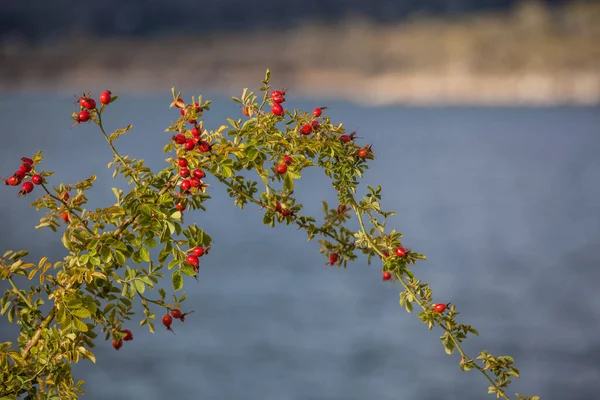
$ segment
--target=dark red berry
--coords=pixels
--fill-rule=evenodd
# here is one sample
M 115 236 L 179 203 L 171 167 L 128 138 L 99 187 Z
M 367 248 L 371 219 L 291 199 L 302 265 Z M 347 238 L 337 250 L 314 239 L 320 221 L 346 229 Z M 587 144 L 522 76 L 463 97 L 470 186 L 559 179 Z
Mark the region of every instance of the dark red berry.
M 191 265 L 196 266 L 200 263 L 199 262 L 198 256 L 194 255 L 195 254 L 191 254 L 187 256 L 187 262 Z
M 284 114 L 284 108 L 279 104 L 277 103 L 272 106 L 272 113 L 275 115 L 279 116 L 283 116 Z
M 191 140 L 187 140 L 184 145 L 184 148 L 189 151 L 193 150 L 195 146 L 195 142 L 194 141 L 190 139 Z
M 198 147 L 201 152 L 210 152 L 212 148 L 212 144 L 211 146 L 208 142 L 204 141 L 202 141 L 199 145 Z
M 198 257 L 200 257 L 204 255 L 205 253 L 205 249 L 201 247 L 195 247 L 193 250 L 193 254 Z
M 20 193 L 21 195 L 25 195 L 32 192 L 34 188 L 34 187 L 33 183 L 28 181 L 28 182 L 23 183 Z
M 107 90 L 100 94 L 99 99 L 101 103 L 106 105 L 110 103 L 111 101 L 112 95 L 111 91 Z
M 78 115 L 78 122 L 86 122 L 90 120 L 90 115 L 89 111 L 85 110 L 82 110 Z
M 22 163 L 25 163 L 33 165 L 34 163 L 34 161 L 30 158 L 25 157 L 21 158 Z
M 32 169 L 32 165 L 28 163 L 22 163 L 20 166 L 20 170 L 26 173 L 31 171 Z
M 396 255 L 399 257 L 404 257 L 406 253 L 405 249 L 402 247 L 397 247 L 395 251 Z
M 118 350 L 122 347 L 123 343 L 123 341 L 121 340 L 116 341 L 118 340 L 113 339 L 112 342 L 112 346 L 117 350 Z
M 66 202 L 67 201 L 70 199 L 70 195 L 69 192 L 64 192 L 63 194 L 59 196 L 62 200 Z
M 181 145 L 186 143 L 187 139 L 184 134 L 183 134 L 180 133 L 173 136 L 172 135 L 172 139 L 178 144 Z
M 287 171 L 288 166 L 284 163 L 280 164 L 276 167 L 276 172 L 279 174 L 285 174 Z
M 178 309 L 174 309 L 172 310 L 171 311 L 171 315 L 172 317 L 177 319 L 181 318 L 182 314 L 182 312 Z
M 202 183 L 201 180 L 196 177 L 194 177 L 190 178 L 190 180 L 191 186 L 196 188 L 201 186 Z
M 290 165 L 293 163 L 293 160 L 291 156 L 285 156 L 283 159 L 283 163 L 289 166 Z
M 34 184 L 39 185 L 43 183 L 43 177 L 41 175 L 37 174 L 35 175 L 33 175 L 31 180 Z
M 391 274 L 389 271 L 384 271 L 382 277 L 384 281 L 390 280 L 392 275 Z
M 200 137 L 201 136 L 201 132 L 197 127 L 193 127 L 191 131 L 192 135 L 196 137 Z
M 179 159 L 178 162 L 179 167 L 187 167 L 188 165 L 188 161 L 185 159 Z
M 16 174 L 7 179 L 5 179 L 5 184 L 8 185 L 12 186 L 16 186 L 20 184 L 22 179 L 17 176 L 16 177 Z
M 162 317 L 162 322 L 165 327 L 169 330 L 172 330 L 171 327 L 173 320 L 171 316 L 167 314 Z
M 123 339 L 124 341 L 128 341 L 133 340 L 133 335 L 131 331 L 127 329 L 125 329 L 120 332 L 127 334 L 126 335 Z
M 22 180 L 26 175 L 26 171 L 24 171 L 21 169 L 18 170 L 14 172 L 16 173 L 12 174 L 20 180 Z
M 190 180 L 186 179 L 182 181 L 180 185 L 181 189 L 186 192 L 190 190 L 192 186 Z
M 442 313 L 447 307 L 447 305 L 445 304 L 440 304 L 442 303 L 434 305 L 434 311 L 438 313 Z
M 284 96 L 284 92 L 278 90 L 271 92 L 271 99 L 272 99 L 274 103 L 278 104 L 283 102 L 285 101 Z
M 182 211 L 184 211 L 185 207 L 183 203 L 181 201 L 176 204 L 176 206 L 177 210 Z
M 344 142 L 342 143 L 347 143 L 353 140 L 354 140 L 356 133 L 357 132 L 353 132 L 349 135 L 345 134 L 340 136 L 340 141 Z
M 313 120 L 312 122 L 311 120 L 311 125 L 313 128 L 313 130 L 318 130 L 320 128 L 320 124 L 317 120 Z
M 89 98 L 84 107 L 88 109 L 88 110 L 92 110 L 96 108 L 96 101 L 94 99 L 90 98 Z
M 190 176 L 190 172 L 188 168 L 184 167 L 183 169 L 182 167 L 179 173 L 179 174 L 182 178 L 186 178 Z
M 193 176 L 199 179 L 201 179 L 205 176 L 204 172 L 200 169 L 195 169 L 193 172 Z
M 301 127 L 301 133 L 304 135 L 310 135 L 312 132 L 313 131 L 313 127 L 310 125 L 305 125 Z
M 69 222 L 69 214 L 67 213 L 62 213 L 61 217 L 64 222 L 67 223 Z

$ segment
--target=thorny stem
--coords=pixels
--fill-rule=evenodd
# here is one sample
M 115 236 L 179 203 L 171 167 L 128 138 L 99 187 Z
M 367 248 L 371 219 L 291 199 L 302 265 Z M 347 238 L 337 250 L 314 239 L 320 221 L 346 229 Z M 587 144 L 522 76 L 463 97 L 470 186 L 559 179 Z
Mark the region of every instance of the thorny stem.
M 380 257 L 384 257 L 383 253 L 372 241 L 366 230 L 358 205 L 355 202 L 352 206 L 357 216 L 361 230 L 365 237 L 368 244 Z M 428 311 L 428 309 L 405 281 L 402 275 L 396 272 L 396 276 L 401 283 L 412 296 L 420 307 L 425 311 Z M 474 367 L 484 375 L 493 387 L 494 386 L 498 391 L 498 393 L 503 399 L 510 400 L 503 391 L 492 379 L 482 367 L 474 363 L 473 362 Z M 438 322 L 437 324 L 444 330 L 446 331 L 454 343 L 461 356 L 468 360 L 472 360 L 466 355 L 459 342 L 452 332 L 446 327 Z

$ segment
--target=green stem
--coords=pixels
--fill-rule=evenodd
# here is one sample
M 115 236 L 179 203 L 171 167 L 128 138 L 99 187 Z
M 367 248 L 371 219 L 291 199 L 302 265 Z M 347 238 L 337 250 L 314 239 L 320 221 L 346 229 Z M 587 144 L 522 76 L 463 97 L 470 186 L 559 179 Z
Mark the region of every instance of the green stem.
M 68 209 L 70 214 L 75 216 L 76 218 L 87 231 L 93 236 L 95 235 L 93 231 L 89 228 L 83 219 L 76 213 L 73 210 L 67 203 L 67 202 L 60 198 L 52 194 L 43 183 L 41 185 L 42 187 L 48 195 L 61 203 Z
M 361 230 L 362 231 L 369 246 L 382 258 L 384 258 L 383 252 L 377 248 L 377 247 L 372 241 L 366 230 L 358 205 L 355 202 L 352 206 L 357 216 Z M 428 308 L 424 305 L 416 294 L 404 280 L 402 275 L 396 272 L 396 276 L 406 290 L 410 293 L 417 303 L 424 311 L 428 311 Z M 461 356 L 468 360 L 472 360 L 466 355 L 459 342 L 452 332 L 448 328 L 436 321 L 434 322 L 449 334 L 448 335 L 454 343 Z M 510 400 L 510 398 L 505 395 L 503 390 L 498 386 L 482 367 L 474 363 L 473 362 L 474 367 L 483 374 L 490 383 L 493 386 L 497 389 L 500 396 L 506 400 Z
M 55 316 L 56 309 L 53 307 L 37 329 L 35 334 L 30 340 L 26 347 L 23 351 L 22 356 L 25 360 L 28 357 L 32 347 L 36 345 L 40 339 L 44 330 L 48 328 Z
M 29 308 L 33 308 L 32 304 L 31 303 L 24 295 L 20 289 L 19 290 L 10 276 L 8 279 L 8 280 L 14 290 L 17 294 L 25 303 Z
M 107 143 L 108 143 L 112 150 L 123 166 L 123 167 L 129 171 L 131 175 L 131 179 L 132 179 L 138 188 L 140 186 L 139 182 L 135 176 L 133 170 L 127 165 L 122 157 L 116 149 L 110 140 L 104 129 L 100 112 L 97 113 L 98 121 L 98 125 Z

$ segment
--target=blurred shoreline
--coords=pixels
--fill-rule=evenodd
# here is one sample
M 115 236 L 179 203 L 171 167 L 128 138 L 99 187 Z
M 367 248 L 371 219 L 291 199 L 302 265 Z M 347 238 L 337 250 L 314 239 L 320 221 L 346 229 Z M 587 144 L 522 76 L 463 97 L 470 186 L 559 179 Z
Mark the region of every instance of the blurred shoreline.
M 82 90 L 98 90 L 106 88 L 137 93 L 168 93 L 172 85 L 183 91 L 239 93 L 244 87 L 257 88 L 267 67 L 272 70 L 272 85 L 290 88 L 298 96 L 334 100 L 343 100 L 370 105 L 410 104 L 415 105 L 521 105 L 542 106 L 565 105 L 599 105 L 600 99 L 600 3 L 572 3 L 560 9 L 548 9 L 536 3 L 524 3 L 510 12 L 468 15 L 452 20 L 416 16 L 401 24 L 382 26 L 361 18 L 348 19 L 335 26 L 306 25 L 279 32 L 250 32 L 246 34 L 214 34 L 209 36 L 173 35 L 169 37 L 94 39 L 80 32 L 59 40 L 35 45 L 14 37 L 0 40 L 0 91 L 77 93 Z

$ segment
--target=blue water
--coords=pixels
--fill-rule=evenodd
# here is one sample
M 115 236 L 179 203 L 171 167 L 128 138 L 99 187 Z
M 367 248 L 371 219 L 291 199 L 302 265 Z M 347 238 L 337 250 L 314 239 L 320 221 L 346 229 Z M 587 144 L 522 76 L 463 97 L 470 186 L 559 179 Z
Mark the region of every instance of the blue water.
M 363 182 L 383 186 L 383 208 L 399 213 L 389 224 L 404 233 L 404 245 L 429 256 L 414 268 L 418 277 L 431 284 L 436 301 L 456 303 L 464 323 L 472 324 L 481 334 L 466 341 L 465 350 L 473 357 L 481 350 L 514 356 L 522 376 L 510 390 L 547 399 L 598 399 L 596 385 L 600 370 L 600 299 L 595 289 L 600 278 L 600 187 L 600 109 L 594 108 L 514 109 L 420 108 L 364 108 L 337 101 L 329 105 L 332 118 L 359 132 L 363 143 L 373 143 L 376 156 Z M 210 178 L 208 211 L 185 220 L 201 225 L 215 240 L 212 252 L 202 259 L 200 282 L 186 281 L 186 310 L 196 310 L 183 324 L 175 323 L 176 336 L 160 328 L 155 336 L 131 322 L 135 338 L 116 353 L 107 341 L 97 343 L 97 366 L 85 361 L 75 367 L 76 378 L 87 380 L 85 399 L 321 399 L 471 400 L 488 398 L 486 381 L 476 372 L 460 372 L 457 356 L 446 356 L 439 341 L 440 331 L 432 332 L 397 305 L 399 288 L 381 281 L 380 266 L 360 258 L 346 269 L 326 269 L 317 243 L 306 243 L 306 236 L 292 227 L 265 228 L 259 209 L 250 206 L 242 211 L 233 207 L 224 189 Z M 113 204 L 111 173 L 105 168 L 112 155 L 94 126 L 69 128 L 72 98 L 0 95 L 1 176 L 10 176 L 20 157 L 44 150 L 43 168 L 57 172 L 51 183 L 74 182 L 97 172 L 99 181 L 90 193 L 92 208 Z M 105 116 L 108 130 L 134 123 L 133 132 L 116 143 L 121 152 L 145 159 L 156 171 L 164 166 L 162 148 L 169 135 L 163 131 L 178 112 L 168 109 L 168 94 L 163 98 L 122 96 Z M 57 234 L 32 229 L 42 215 L 29 208 L 27 199 L 17 199 L 11 188 L 2 188 L 0 214 L 2 248 L 30 248 L 34 260 L 46 254 L 56 261 L 64 256 Z M 319 216 L 322 198 L 335 203 L 334 191 L 317 169 L 297 183 L 297 196 L 305 205 L 305 213 Z M 205 119 L 215 129 L 238 107 L 219 96 Z M 14 327 L 1 320 L 0 341 L 14 340 Z M 322 103 L 288 100 L 286 106 L 311 110 Z

